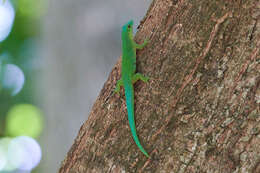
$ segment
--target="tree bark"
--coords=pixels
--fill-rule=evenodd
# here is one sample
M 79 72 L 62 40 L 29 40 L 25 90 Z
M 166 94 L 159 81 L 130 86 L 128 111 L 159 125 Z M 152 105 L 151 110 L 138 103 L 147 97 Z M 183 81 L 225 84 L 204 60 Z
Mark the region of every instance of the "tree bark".
M 116 82 L 120 77 L 120 61 L 116 64 L 95 103 L 88 119 L 82 126 L 74 143 L 67 155 L 59 171 L 61 173 L 112 172 L 171 172 L 175 173 L 188 172 L 240 173 L 249 172 L 255 173 L 260 171 L 260 70 L 260 1 L 256 0 L 191 0 L 154 0 L 140 26 L 135 38 L 139 44 L 146 38 L 150 40 L 149 44 L 142 50 L 137 52 L 137 71 L 151 77 L 148 83 L 136 82 L 135 87 L 135 114 L 137 131 L 142 144 L 152 157 L 148 159 L 139 151 L 132 138 L 127 119 L 125 100 L 122 88 L 121 95 L 112 95 Z

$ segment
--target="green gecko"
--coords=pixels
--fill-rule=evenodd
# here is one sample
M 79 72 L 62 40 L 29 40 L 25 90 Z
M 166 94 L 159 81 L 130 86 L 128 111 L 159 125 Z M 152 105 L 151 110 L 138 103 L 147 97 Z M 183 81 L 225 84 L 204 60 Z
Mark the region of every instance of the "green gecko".
M 143 75 L 139 73 L 135 73 L 136 69 L 136 49 L 142 49 L 148 42 L 146 39 L 143 44 L 137 44 L 133 39 L 133 20 L 130 20 L 129 22 L 122 27 L 122 35 L 121 33 L 122 41 L 122 77 L 121 79 L 117 81 L 117 84 L 115 89 L 115 93 L 119 93 L 121 85 L 122 86 L 123 86 L 125 90 L 126 103 L 129 123 L 132 135 L 135 142 L 138 147 L 142 152 L 145 156 L 149 157 L 148 153 L 145 150 L 141 144 L 137 135 L 136 128 L 135 129 L 134 110 L 134 89 L 133 84 L 139 79 L 145 82 L 147 82 L 149 78 L 144 76 Z

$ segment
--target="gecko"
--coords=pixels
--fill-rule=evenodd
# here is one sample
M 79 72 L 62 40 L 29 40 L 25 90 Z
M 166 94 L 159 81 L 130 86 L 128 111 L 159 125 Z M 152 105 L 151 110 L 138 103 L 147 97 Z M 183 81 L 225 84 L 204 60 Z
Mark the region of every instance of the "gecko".
M 134 89 L 133 85 L 136 81 L 141 80 L 145 82 L 147 82 L 149 78 L 144 76 L 140 73 L 136 73 L 136 49 L 140 49 L 144 48 L 147 44 L 149 40 L 145 40 L 142 44 L 138 44 L 134 41 L 133 36 L 133 20 L 130 20 L 129 22 L 122 27 L 121 37 L 122 41 L 122 64 L 121 66 L 122 70 L 121 79 L 117 81 L 116 87 L 114 91 L 115 93 L 119 93 L 121 85 L 122 87 L 123 85 L 125 92 L 126 104 L 130 129 L 134 140 L 136 144 L 141 151 L 145 156 L 149 158 L 150 157 L 148 153 L 146 151 L 141 144 L 137 135 L 135 124 L 134 111 Z

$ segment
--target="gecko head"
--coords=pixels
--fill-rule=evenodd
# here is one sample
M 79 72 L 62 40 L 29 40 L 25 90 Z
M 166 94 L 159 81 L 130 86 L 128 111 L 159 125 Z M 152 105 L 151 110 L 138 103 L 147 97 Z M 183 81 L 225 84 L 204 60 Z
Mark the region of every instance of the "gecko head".
M 123 32 L 132 33 L 133 31 L 133 20 L 130 20 L 128 23 L 123 26 Z

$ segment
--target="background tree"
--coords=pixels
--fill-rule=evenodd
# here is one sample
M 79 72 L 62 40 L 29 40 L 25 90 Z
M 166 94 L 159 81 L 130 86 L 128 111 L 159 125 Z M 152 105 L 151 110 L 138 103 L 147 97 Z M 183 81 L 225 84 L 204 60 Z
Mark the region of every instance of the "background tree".
M 88 119 L 81 128 L 76 139 L 60 169 L 59 173 L 86 172 L 221 172 L 260 172 L 260 112 L 259 108 L 260 98 L 260 20 L 260 2 L 256 0 L 240 1 L 214 1 L 210 0 L 178 1 L 154 0 L 139 27 L 139 31 L 136 35 L 136 40 L 139 44 L 147 37 L 150 41 L 146 48 L 137 52 L 137 71 L 150 77 L 150 82 L 146 84 L 139 82 L 135 85 L 135 112 L 137 129 L 141 142 L 153 158 L 148 159 L 139 151 L 132 139 L 127 119 L 125 102 L 123 96 L 111 95 L 117 81 L 120 77 L 120 61 L 116 64 L 102 90 L 94 106 Z

